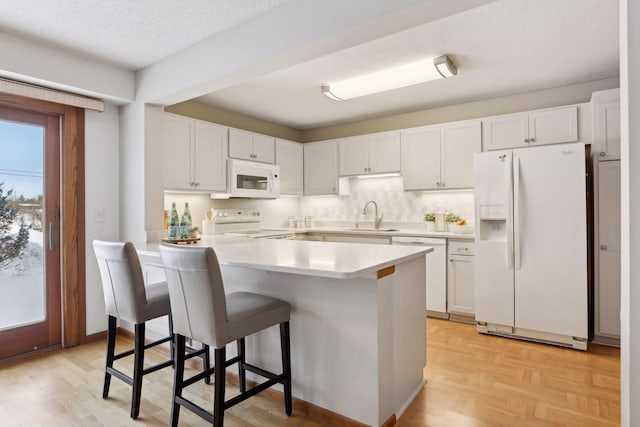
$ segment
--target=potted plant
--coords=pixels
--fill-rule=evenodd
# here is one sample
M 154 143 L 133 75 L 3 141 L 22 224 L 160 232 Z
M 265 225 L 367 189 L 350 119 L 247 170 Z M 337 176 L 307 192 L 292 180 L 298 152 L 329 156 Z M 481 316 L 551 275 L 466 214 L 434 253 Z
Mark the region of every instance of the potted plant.
M 435 231 L 435 213 L 426 213 L 424 216 L 424 220 L 426 224 L 426 230 L 429 231 Z
M 448 213 L 446 216 L 445 220 L 447 224 L 447 230 L 450 231 L 451 231 L 451 225 L 452 225 L 461 220 L 461 219 L 459 216 L 452 213 Z

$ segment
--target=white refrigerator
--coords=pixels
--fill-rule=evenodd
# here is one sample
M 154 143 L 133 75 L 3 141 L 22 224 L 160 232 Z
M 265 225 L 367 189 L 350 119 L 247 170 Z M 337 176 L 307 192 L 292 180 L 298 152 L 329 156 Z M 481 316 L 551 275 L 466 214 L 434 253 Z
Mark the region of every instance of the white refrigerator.
M 475 297 L 477 326 L 480 332 L 541 341 L 586 350 L 588 331 L 587 208 L 585 146 L 581 143 L 574 143 L 521 149 L 476 153 L 474 160 L 476 234 L 476 270 Z

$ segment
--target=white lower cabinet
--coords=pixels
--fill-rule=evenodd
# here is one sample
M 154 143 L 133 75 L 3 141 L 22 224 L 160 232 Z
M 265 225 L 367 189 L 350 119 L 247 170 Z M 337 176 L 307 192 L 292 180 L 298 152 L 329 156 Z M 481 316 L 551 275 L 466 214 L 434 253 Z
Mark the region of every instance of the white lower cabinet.
M 448 312 L 451 314 L 460 314 L 470 316 L 475 314 L 474 278 L 475 274 L 474 259 L 474 243 L 471 241 L 460 241 L 450 240 L 448 254 Z
M 595 322 L 594 341 L 605 344 L 619 345 L 620 334 L 621 262 L 620 239 L 620 161 L 611 161 L 599 162 L 598 169 L 598 211 L 597 270 L 595 293 Z
M 426 259 L 426 307 L 427 315 L 437 317 L 448 318 L 447 309 L 447 268 L 446 264 L 447 250 L 447 240 L 443 238 L 410 237 L 394 236 L 392 239 L 392 244 L 422 246 L 432 246 L 435 252 L 427 254 Z

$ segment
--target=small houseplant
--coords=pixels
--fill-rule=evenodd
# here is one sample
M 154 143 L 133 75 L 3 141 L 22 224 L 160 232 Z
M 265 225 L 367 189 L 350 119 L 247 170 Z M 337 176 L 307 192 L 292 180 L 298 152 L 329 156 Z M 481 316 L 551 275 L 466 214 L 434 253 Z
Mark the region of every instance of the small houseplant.
M 427 231 L 434 231 L 435 229 L 435 213 L 430 212 L 432 213 L 426 213 L 424 216 L 424 220 L 426 224 L 426 227 Z

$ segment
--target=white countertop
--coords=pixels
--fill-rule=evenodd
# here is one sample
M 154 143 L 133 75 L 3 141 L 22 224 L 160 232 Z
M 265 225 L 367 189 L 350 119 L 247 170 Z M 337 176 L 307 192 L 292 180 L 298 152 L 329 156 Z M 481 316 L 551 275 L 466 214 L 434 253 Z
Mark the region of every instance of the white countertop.
M 291 228 L 287 230 L 293 233 L 315 233 L 370 236 L 383 237 L 401 236 L 414 237 L 428 237 L 441 238 L 456 239 L 475 240 L 475 234 L 465 234 L 449 232 L 442 232 L 428 231 L 425 229 L 406 229 L 400 228 L 393 231 L 383 231 L 388 227 L 382 227 L 378 230 L 371 228 L 362 228 L 326 227 L 314 227 L 310 228 Z
M 321 242 L 289 240 L 255 239 L 244 237 L 218 235 L 214 236 L 205 236 L 195 245 L 214 247 L 221 265 L 322 277 L 345 279 L 359 277 L 375 277 L 377 271 L 386 267 L 404 262 L 432 252 L 433 248 L 426 246 L 380 245 L 370 244 Z M 139 254 L 149 256 L 158 256 L 159 242 L 143 244 L 136 244 Z

